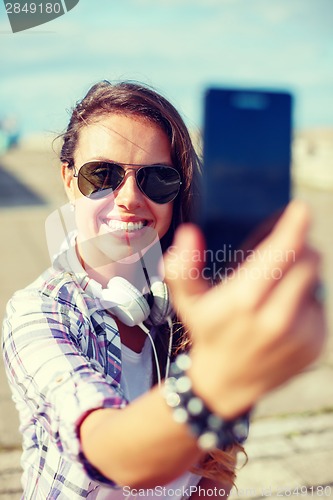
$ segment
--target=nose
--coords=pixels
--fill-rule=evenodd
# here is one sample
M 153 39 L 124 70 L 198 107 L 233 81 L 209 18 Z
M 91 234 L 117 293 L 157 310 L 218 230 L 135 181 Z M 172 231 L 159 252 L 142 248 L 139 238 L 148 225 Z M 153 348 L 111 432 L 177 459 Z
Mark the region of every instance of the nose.
M 124 180 L 120 186 L 115 192 L 115 201 L 118 206 L 126 207 L 127 210 L 131 210 L 140 206 L 143 204 L 143 195 L 137 185 L 136 180 L 135 173 L 135 169 L 127 169 Z

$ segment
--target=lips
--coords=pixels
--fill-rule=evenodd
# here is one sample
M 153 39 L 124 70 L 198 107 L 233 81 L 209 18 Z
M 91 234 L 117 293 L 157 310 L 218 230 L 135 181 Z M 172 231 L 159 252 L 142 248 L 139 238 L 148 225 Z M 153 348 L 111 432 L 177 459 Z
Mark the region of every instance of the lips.
M 140 230 L 144 227 L 147 226 L 148 222 L 147 220 L 141 220 L 133 222 L 133 221 L 128 222 L 119 220 L 110 219 L 110 220 L 105 221 L 109 228 L 113 231 L 124 231 L 128 232 L 133 233 Z

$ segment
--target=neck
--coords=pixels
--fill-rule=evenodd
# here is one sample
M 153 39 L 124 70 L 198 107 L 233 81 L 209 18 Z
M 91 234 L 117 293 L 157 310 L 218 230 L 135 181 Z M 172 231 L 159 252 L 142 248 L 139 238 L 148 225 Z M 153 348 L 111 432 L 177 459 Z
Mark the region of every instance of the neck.
M 131 283 L 136 288 L 140 291 L 147 293 L 150 283 L 150 281 L 145 269 L 140 261 L 134 264 L 129 264 L 111 263 L 107 265 L 96 268 L 91 267 L 80 257 L 80 262 L 89 277 L 101 284 L 103 288 L 106 288 L 110 279 L 116 276 L 122 277 Z
M 162 255 L 159 243 L 156 245 L 157 249 L 153 247 L 150 252 L 138 253 L 129 258 L 118 261 L 114 261 L 105 258 L 100 260 L 99 265 L 97 265 L 93 262 L 90 262 L 89 256 L 84 253 L 78 241 L 76 247 L 76 252 L 81 265 L 89 277 L 101 284 L 105 289 L 110 279 L 116 276 L 122 277 L 128 281 L 140 291 L 147 293 L 151 283 L 152 278 L 164 279 L 159 274 L 159 262 Z

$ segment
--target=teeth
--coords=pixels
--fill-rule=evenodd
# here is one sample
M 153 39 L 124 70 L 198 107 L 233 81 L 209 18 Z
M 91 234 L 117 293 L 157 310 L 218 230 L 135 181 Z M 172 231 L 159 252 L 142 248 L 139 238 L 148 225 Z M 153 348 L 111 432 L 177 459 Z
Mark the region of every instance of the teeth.
M 109 220 L 108 223 L 109 228 L 116 231 L 121 230 L 131 232 L 139 230 L 143 228 L 144 224 L 142 221 L 136 222 L 135 223 L 131 222 L 127 223 L 123 221 L 111 220 Z

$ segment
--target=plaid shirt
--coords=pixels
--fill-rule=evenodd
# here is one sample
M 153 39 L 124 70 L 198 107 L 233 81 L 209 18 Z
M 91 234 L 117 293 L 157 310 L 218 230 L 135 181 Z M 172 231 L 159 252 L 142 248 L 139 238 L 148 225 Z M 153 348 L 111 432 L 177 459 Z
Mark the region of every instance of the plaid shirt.
M 74 246 L 65 247 L 54 261 L 53 265 L 34 282 L 23 290 L 16 292 L 8 304 L 6 317 L 3 326 L 3 351 L 5 367 L 21 422 L 20 429 L 23 436 L 23 452 L 21 462 L 24 471 L 22 476 L 23 498 L 31 500 L 77 499 L 84 498 L 103 500 L 116 500 L 137 497 L 127 489 L 116 488 L 115 483 L 101 475 L 86 459 L 82 451 L 78 433 L 79 424 L 90 411 L 99 408 L 123 408 L 129 403 L 121 387 L 121 343 L 118 329 L 115 321 L 106 310 L 106 302 L 99 298 L 101 286 L 89 278 L 77 259 Z M 175 500 L 189 498 L 191 486 L 196 486 L 200 480 L 200 476 L 187 472 L 166 485 L 168 494 L 163 497 Z M 158 486 L 156 492 L 146 491 L 147 497 L 160 498 L 162 489 Z
M 3 351 L 6 370 L 13 394 L 13 398 L 20 415 L 20 430 L 23 436 L 23 453 L 22 457 L 24 498 L 45 500 L 59 498 L 63 499 L 94 498 L 101 484 L 115 486 L 112 482 L 104 477 L 85 460 L 78 435 L 78 426 L 88 412 L 98 408 L 122 408 L 128 403 L 120 387 L 121 367 L 121 346 L 119 333 L 115 321 L 105 310 L 90 288 L 88 277 L 84 274 L 72 273 L 60 265 L 49 269 L 31 285 L 15 294 L 8 304 L 3 329 Z

